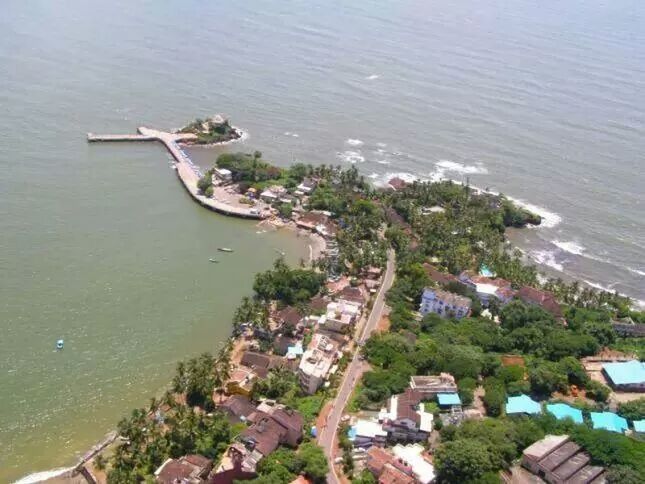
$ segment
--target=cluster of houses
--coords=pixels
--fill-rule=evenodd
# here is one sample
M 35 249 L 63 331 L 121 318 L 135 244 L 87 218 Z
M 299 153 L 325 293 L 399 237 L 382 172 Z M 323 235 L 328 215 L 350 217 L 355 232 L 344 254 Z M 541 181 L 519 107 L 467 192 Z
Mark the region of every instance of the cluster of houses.
M 459 285 L 477 297 L 484 308 L 490 306 L 493 300 L 501 307 L 516 298 L 522 301 L 526 304 L 538 306 L 553 315 L 556 320 L 563 321 L 563 312 L 554 295 L 550 292 L 523 285 L 518 291 L 513 289 L 510 282 L 501 278 L 495 278 L 488 274 L 484 275 L 475 273 L 471 271 L 464 271 L 457 276 L 443 272 L 431 265 L 426 263 L 424 267 L 430 279 L 440 287 L 426 287 L 422 293 L 419 311 L 424 315 L 435 313 L 443 317 L 460 319 L 469 315 L 471 310 L 472 302 L 471 298 L 442 289 L 449 285 Z
M 246 422 L 248 425 L 228 448 L 220 462 L 215 466 L 212 460 L 200 455 L 189 455 L 176 459 L 168 458 L 155 472 L 156 481 L 160 484 L 230 484 L 237 480 L 251 479 L 257 476 L 257 467 L 260 461 L 281 446 L 296 447 L 303 438 L 303 418 L 298 412 L 272 401 L 265 400 L 256 405 L 246 396 L 234 395 L 218 406 L 228 415 L 231 422 Z
M 386 406 L 373 418 L 358 418 L 353 421 L 348 432 L 348 437 L 356 449 L 365 451 L 365 465 L 380 483 L 407 483 L 420 482 L 426 484 L 435 481 L 435 473 L 431 455 L 426 452 L 425 445 L 434 430 L 436 416 L 428 406 L 433 402 L 442 410 L 448 412 L 447 416 L 459 414 L 464 418 L 481 418 L 481 414 L 475 411 L 467 417 L 463 412 L 454 377 L 446 372 L 439 375 L 423 376 L 412 376 L 407 389 L 401 393 L 390 397 Z

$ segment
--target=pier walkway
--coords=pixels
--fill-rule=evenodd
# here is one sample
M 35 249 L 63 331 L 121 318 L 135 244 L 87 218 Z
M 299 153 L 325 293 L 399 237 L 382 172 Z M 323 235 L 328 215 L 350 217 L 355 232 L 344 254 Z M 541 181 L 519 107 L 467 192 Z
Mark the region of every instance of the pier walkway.
M 255 219 L 263 219 L 271 215 L 267 210 L 261 211 L 252 207 L 234 205 L 201 195 L 196 185 L 203 175 L 201 171 L 181 148 L 178 143 L 196 140 L 197 135 L 189 133 L 171 133 L 143 127 L 138 127 L 138 134 L 124 135 L 107 134 L 107 135 L 88 133 L 87 138 L 88 142 L 112 142 L 145 141 L 158 141 L 163 143 L 174 159 L 176 172 L 180 180 L 193 199 L 204 207 L 225 215 Z

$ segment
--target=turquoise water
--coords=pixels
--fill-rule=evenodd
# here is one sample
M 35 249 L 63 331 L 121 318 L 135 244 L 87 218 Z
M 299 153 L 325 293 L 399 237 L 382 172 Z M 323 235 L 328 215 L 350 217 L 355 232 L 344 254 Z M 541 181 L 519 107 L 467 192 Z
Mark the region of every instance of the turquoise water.
M 377 183 L 394 174 L 430 178 L 449 177 L 502 191 L 533 206 L 547 217 L 545 227 L 516 234 L 514 240 L 553 273 L 574 276 L 645 300 L 644 146 L 645 142 L 645 4 L 640 0 L 505 1 L 501 0 L 308 2 L 256 0 L 241 3 L 66 0 L 59 2 L 7 0 L 0 16 L 0 197 L 0 268 L 0 323 L 4 335 L 0 361 L 0 481 L 64 464 L 101 437 L 128 408 L 145 402 L 168 381 L 176 360 L 213 348 L 228 334 L 231 310 L 250 285 L 253 273 L 270 265 L 278 245 L 298 259 L 304 244 L 286 234 L 258 234 L 252 223 L 223 219 L 194 205 L 180 187 L 161 147 L 150 145 L 88 146 L 85 132 L 133 132 L 138 125 L 173 128 L 194 117 L 223 112 L 251 134 L 243 148 L 259 150 L 280 165 L 296 160 L 357 166 Z M 206 262 L 219 245 L 234 245 L 240 249 L 216 267 Z M 57 338 L 65 338 L 65 351 L 52 352 Z M 199 152 L 200 162 L 208 164 L 210 155 Z

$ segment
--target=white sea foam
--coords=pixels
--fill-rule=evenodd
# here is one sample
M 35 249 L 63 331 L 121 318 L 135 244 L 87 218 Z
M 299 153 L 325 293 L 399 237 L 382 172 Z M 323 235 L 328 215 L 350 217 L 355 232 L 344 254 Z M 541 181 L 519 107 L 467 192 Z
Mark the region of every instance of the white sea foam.
M 373 74 L 366 77 L 364 78 L 367 80 L 375 80 L 381 77 L 377 74 Z
M 388 172 L 378 178 L 374 183 L 375 186 L 380 187 L 385 187 L 392 178 L 399 178 L 403 180 L 408 183 L 411 183 L 421 178 L 412 174 L 408 172 Z
M 361 163 L 365 161 L 364 157 L 360 151 L 347 150 L 347 151 L 337 153 L 337 155 L 342 161 L 353 164 L 357 163 Z
M 71 468 L 60 468 L 47 471 L 37 472 L 24 477 L 19 480 L 14 482 L 14 484 L 33 484 L 57 477 L 62 475 L 74 469 L 70 467 Z
M 388 146 L 387 145 L 386 143 L 385 143 L 380 142 L 376 143 L 376 146 L 380 148 L 384 148 Z
M 637 269 L 629 267 L 627 267 L 627 270 L 632 273 L 643 276 L 645 276 L 645 271 L 644 271 Z
M 487 168 L 480 162 L 478 162 L 473 165 L 468 165 L 448 160 L 441 160 L 436 163 L 436 167 L 440 170 L 444 172 L 453 172 L 463 174 L 488 174 Z
M 564 267 L 556 260 L 555 255 L 553 251 L 543 250 L 529 252 L 529 256 L 538 263 L 556 270 L 562 272 Z
M 287 131 L 283 133 L 285 134 L 283 135 L 287 136 L 297 138 L 300 136 L 296 133 L 288 131 Z
M 346 140 L 346 144 L 356 147 L 361 146 L 365 143 L 363 141 L 359 139 L 354 139 L 350 138 Z
M 613 286 L 614 287 L 616 283 L 613 283 L 608 286 L 603 286 L 602 284 L 584 279 L 583 282 L 592 287 L 596 289 L 608 292 L 614 292 Z
M 388 165 L 392 163 L 391 162 L 387 160 L 377 160 L 376 163 L 384 165 Z
M 551 242 L 557 247 L 566 252 L 576 255 L 582 255 L 586 248 L 576 242 L 572 241 L 563 241 L 555 240 Z

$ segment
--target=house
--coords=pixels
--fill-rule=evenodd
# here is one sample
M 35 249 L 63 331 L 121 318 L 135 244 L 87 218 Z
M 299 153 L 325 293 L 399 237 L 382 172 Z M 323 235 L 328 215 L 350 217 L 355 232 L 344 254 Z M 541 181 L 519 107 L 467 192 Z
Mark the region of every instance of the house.
M 516 296 L 526 304 L 531 305 L 538 306 L 550 313 L 557 319 L 563 318 L 563 312 L 553 293 L 527 286 L 523 286 L 517 291 Z
M 178 459 L 167 459 L 154 473 L 156 482 L 160 484 L 196 484 L 205 482 L 212 468 L 213 461 L 201 455 L 187 455 Z
M 632 361 L 607 363 L 602 366 L 602 371 L 613 389 L 619 391 L 632 392 L 641 392 L 645 391 L 645 363 L 635 360 L 630 360 Z
M 449 407 L 450 409 L 455 408 L 460 408 L 462 403 L 458 394 L 459 393 L 438 393 L 437 396 L 437 401 L 440 407 L 444 408 Z
M 581 447 L 571 441 L 567 435 L 548 435 L 543 439 L 534 443 L 523 451 L 521 466 L 550 484 L 599 484 L 604 482 L 604 468 L 588 465 L 591 459 L 587 453 L 582 451 Z
M 383 428 L 382 424 L 373 420 L 358 419 L 354 425 L 350 429 L 348 433 L 349 438 L 355 447 L 368 448 L 372 446 L 379 446 L 381 447 L 385 445 L 388 434 Z
M 279 335 L 274 339 L 273 346 L 274 353 L 281 356 L 285 356 L 289 353 L 289 348 L 295 346 L 298 341 L 294 338 L 289 336 L 283 335 Z
M 625 318 L 621 318 L 617 320 L 612 321 L 612 326 L 614 330 L 619 336 L 624 337 L 645 337 L 645 324 L 635 323 L 631 318 L 627 317 Z
M 314 178 L 307 177 L 303 179 L 303 181 L 297 186 L 297 190 L 303 193 L 304 194 L 310 194 L 317 186 L 317 182 Z
M 415 482 L 412 476 L 412 469 L 389 451 L 379 447 L 373 446 L 366 452 L 366 469 L 370 471 L 375 477 L 379 484 L 411 484 Z
M 509 396 L 507 400 L 505 410 L 507 415 L 518 414 L 523 414 L 536 415 L 542 413 L 542 409 L 540 403 L 532 399 L 526 395 L 522 394 L 518 396 Z
M 438 268 L 428 263 L 424 263 L 423 266 L 424 269 L 429 278 L 434 282 L 442 286 L 446 285 L 450 283 L 457 283 L 463 286 L 463 285 L 456 276 L 439 270 Z
M 590 416 L 592 423 L 592 427 L 595 429 L 602 429 L 618 433 L 624 433 L 628 428 L 627 420 L 624 418 L 612 412 L 590 412 Z
M 322 333 L 318 332 L 313 335 L 312 341 L 302 357 L 298 369 L 298 375 L 300 384 L 304 391 L 309 394 L 314 394 L 327 378 L 330 373 L 332 367 L 336 360 L 339 346 L 337 342 Z
M 272 316 L 274 331 L 286 326 L 292 329 L 296 329 L 303 319 L 303 315 L 300 310 L 292 306 L 288 306 L 278 311 Z
M 370 266 L 364 270 L 365 277 L 368 279 L 373 280 L 379 279 L 382 273 L 382 269 L 378 267 Z
M 320 296 L 316 296 L 310 300 L 308 304 L 309 311 L 315 314 L 322 314 L 326 311 L 327 305 L 329 301 L 327 298 Z
M 320 322 L 323 327 L 328 330 L 346 334 L 350 332 L 352 325 L 356 320 L 360 314 L 360 307 L 358 304 L 342 299 L 335 302 L 330 302 L 327 306 L 326 314 L 321 320 Z
M 643 420 L 639 420 L 633 421 L 634 433 L 638 434 L 639 435 L 645 435 L 645 419 L 641 419 Z
M 422 403 L 423 397 L 421 393 L 408 387 L 402 394 L 394 395 L 389 399 L 387 411 L 381 410 L 379 418 L 383 423 L 383 428 L 388 434 L 388 439 L 396 441 L 422 441 L 427 439 L 433 428 L 433 414 L 426 412 Z
M 331 220 L 326 214 L 318 212 L 305 212 L 295 221 L 297 226 L 311 231 L 315 231 L 318 225 L 323 225 Z
M 447 373 L 441 373 L 440 375 L 424 376 L 412 376 L 410 380 L 410 388 L 420 393 L 423 399 L 430 399 L 441 393 L 457 393 L 458 389 L 454 377 Z
M 303 437 L 303 429 L 304 419 L 300 413 L 284 405 L 276 403 L 270 400 L 265 400 L 259 404 L 256 410 L 259 415 L 267 414 L 279 424 L 286 429 L 286 433 L 281 445 L 287 445 L 292 447 L 296 447 Z
M 237 366 L 231 373 L 229 378 L 225 386 L 225 392 L 229 395 L 235 395 L 250 396 L 255 382 L 258 378 L 258 375 L 250 368 L 243 366 Z
M 273 203 L 277 201 L 279 197 L 279 195 L 278 195 L 272 191 L 267 189 L 260 193 L 260 199 L 269 204 Z
M 360 287 L 356 287 L 349 285 L 339 291 L 336 295 L 339 299 L 343 299 L 347 301 L 355 303 L 361 306 L 365 303 L 366 297 Z
M 252 479 L 257 476 L 256 469 L 257 465 L 263 456 L 258 452 L 246 447 L 242 442 L 234 442 L 227 450 L 225 454 L 222 458 L 218 467 L 214 470 L 209 479 L 209 484 L 232 484 L 238 480 L 243 480 Z
M 283 366 L 283 360 L 278 356 L 266 355 L 266 354 L 249 351 L 245 351 L 242 356 L 240 364 L 252 370 L 261 378 L 265 378 L 268 374 L 269 370 Z
M 509 281 L 498 278 L 494 279 L 485 276 L 481 276 L 470 271 L 464 271 L 459 276 L 459 280 L 470 288 L 475 291 L 483 306 L 488 306 L 492 298 L 495 298 L 500 304 L 504 305 L 510 301 L 515 294 Z
M 224 168 L 215 168 L 214 170 L 214 174 L 217 178 L 223 182 L 231 182 L 232 180 L 232 174 L 231 170 Z
M 435 481 L 436 477 L 435 469 L 426 452 L 423 446 L 419 444 L 413 444 L 405 445 L 397 444 L 392 450 L 395 456 L 410 467 L 417 482 L 424 484 L 429 484 Z
M 435 313 L 442 317 L 461 319 L 469 314 L 471 306 L 471 300 L 470 298 L 442 290 L 427 287 L 423 290 L 419 311 L 424 316 L 430 313 Z
M 252 403 L 248 397 L 243 395 L 232 395 L 217 407 L 227 414 L 231 423 L 235 423 L 247 421 L 249 416 L 256 410 L 256 406 Z

